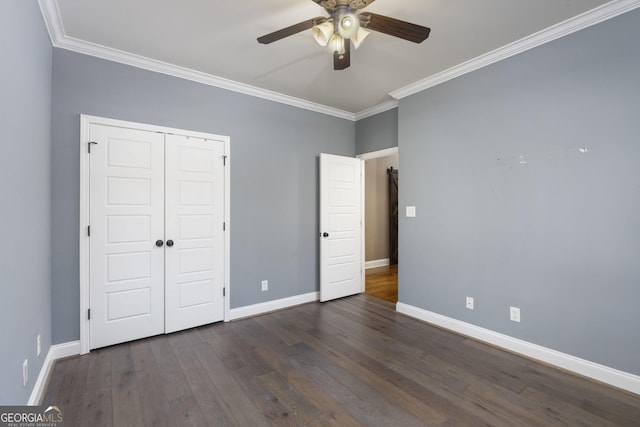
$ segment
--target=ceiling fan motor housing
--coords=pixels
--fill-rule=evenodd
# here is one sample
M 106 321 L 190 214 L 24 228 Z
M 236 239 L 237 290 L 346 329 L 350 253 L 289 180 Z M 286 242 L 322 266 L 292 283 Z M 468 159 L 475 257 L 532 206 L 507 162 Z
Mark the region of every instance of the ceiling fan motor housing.
M 370 4 L 375 0 L 313 0 L 328 11 L 330 12 L 334 10 L 339 6 L 347 6 L 354 10 L 358 10 L 364 8 Z

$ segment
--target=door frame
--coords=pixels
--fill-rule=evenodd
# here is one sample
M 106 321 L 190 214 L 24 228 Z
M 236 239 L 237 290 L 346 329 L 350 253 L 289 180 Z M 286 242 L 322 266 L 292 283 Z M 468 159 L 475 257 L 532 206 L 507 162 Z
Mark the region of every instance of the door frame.
M 224 302 L 224 322 L 230 321 L 230 297 L 231 293 L 230 278 L 230 236 L 231 232 L 230 211 L 230 169 L 231 165 L 230 146 L 230 137 L 212 134 L 153 125 L 80 114 L 80 192 L 79 215 L 79 271 L 80 311 L 80 354 L 87 354 L 90 350 L 90 324 L 87 314 L 90 304 L 89 294 L 90 276 L 89 236 L 87 232 L 89 224 L 90 196 L 89 144 L 90 126 L 96 124 L 162 133 L 183 135 L 197 138 L 223 140 L 225 145 L 224 154 L 226 156 L 224 172 L 224 222 L 226 226 L 224 236 L 224 282 L 225 294 L 223 298 Z

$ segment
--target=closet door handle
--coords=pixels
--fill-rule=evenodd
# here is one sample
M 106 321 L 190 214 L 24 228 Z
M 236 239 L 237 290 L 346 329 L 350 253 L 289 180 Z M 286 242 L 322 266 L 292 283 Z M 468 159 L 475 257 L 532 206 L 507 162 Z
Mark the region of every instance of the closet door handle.
M 155 243 L 156 246 L 159 247 L 163 246 L 163 241 L 161 240 L 157 240 Z
M 166 244 L 167 244 L 168 247 L 172 247 L 174 244 L 173 240 L 167 240 Z

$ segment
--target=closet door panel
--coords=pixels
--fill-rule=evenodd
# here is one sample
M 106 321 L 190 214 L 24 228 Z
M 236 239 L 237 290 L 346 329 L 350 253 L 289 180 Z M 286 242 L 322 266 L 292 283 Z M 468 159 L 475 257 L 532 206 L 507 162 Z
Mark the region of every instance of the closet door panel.
M 224 213 L 224 142 L 177 135 L 166 135 L 165 200 L 165 231 L 168 244 L 165 250 L 165 331 L 168 333 L 222 320 L 224 312 L 223 286 L 224 276 L 224 233 L 223 229 Z
M 90 128 L 91 145 L 90 162 L 90 286 L 90 348 L 96 348 L 164 333 L 164 248 L 155 245 L 157 240 L 164 240 L 164 136 L 159 133 L 93 124 Z

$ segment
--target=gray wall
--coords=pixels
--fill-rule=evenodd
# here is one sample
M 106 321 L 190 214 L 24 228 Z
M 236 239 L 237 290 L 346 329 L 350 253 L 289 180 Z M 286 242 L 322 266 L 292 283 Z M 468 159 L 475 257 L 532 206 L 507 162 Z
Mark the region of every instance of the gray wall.
M 398 109 L 396 108 L 356 121 L 356 154 L 362 154 L 398 146 Z
M 417 205 L 417 218 L 400 218 L 400 301 L 631 373 L 640 374 L 640 309 L 640 60 L 640 9 L 401 100 L 399 107 L 399 150 L 402 175 L 400 206 Z M 522 323 L 509 322 L 509 305 L 521 307 Z M 475 311 L 465 310 L 465 296 L 475 296 Z M 581 154 L 577 148 L 588 147 L 589 153 Z M 519 155 L 525 155 L 526 164 L 520 164 Z
M 318 291 L 318 159 L 321 152 L 351 156 L 355 155 L 355 124 L 349 121 L 131 67 L 54 48 L 53 70 L 52 161 L 52 217 L 54 248 L 52 263 L 53 309 L 53 342 L 58 343 L 79 339 L 78 218 L 79 194 L 79 114 L 86 114 L 231 136 L 231 308 Z M 269 292 L 260 292 L 261 279 L 269 280 Z
M 0 50 L 2 57 L 0 85 L 0 127 L 2 131 L 0 146 L 0 233 L 4 242 L 0 247 L 0 405 L 26 404 L 51 342 L 50 231 L 50 132 L 52 48 L 36 1 L 4 0 L 0 2 Z M 22 381 L 22 363 L 26 357 L 29 363 L 29 379 L 25 388 Z M 42 354 L 36 357 L 36 337 L 39 333 L 42 339 Z

